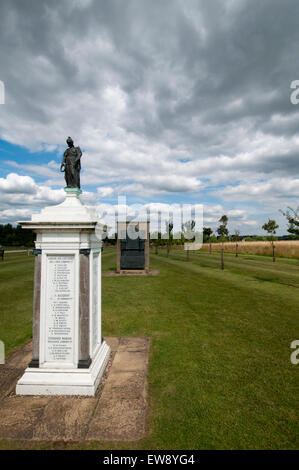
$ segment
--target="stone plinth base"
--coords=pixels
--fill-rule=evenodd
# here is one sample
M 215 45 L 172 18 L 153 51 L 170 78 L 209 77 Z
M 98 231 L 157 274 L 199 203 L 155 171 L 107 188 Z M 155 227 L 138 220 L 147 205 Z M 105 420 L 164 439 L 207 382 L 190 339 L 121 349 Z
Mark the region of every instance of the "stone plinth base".
M 108 272 L 104 274 L 105 277 L 122 276 L 154 276 L 159 275 L 159 271 L 157 270 L 150 270 L 146 272 L 147 271 L 141 270 L 121 270 L 120 272 L 114 271 Z
M 110 355 L 110 349 L 106 342 L 103 341 L 90 366 L 88 369 L 81 368 L 73 369 L 57 369 L 27 368 L 24 374 L 17 384 L 16 391 L 16 395 L 75 395 L 94 396 L 101 378 L 103 374 Z

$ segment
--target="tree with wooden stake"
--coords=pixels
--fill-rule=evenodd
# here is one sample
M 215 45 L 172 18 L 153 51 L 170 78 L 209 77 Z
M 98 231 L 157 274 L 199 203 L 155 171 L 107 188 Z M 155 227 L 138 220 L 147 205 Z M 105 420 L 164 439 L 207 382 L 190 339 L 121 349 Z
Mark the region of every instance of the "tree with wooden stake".
M 238 243 L 240 240 L 240 230 L 238 230 L 236 229 L 234 234 L 233 237 L 233 238 L 236 243 L 235 248 L 236 246 L 235 256 L 238 257 Z
M 292 207 L 288 207 L 288 210 L 284 212 L 280 211 L 287 219 L 289 226 L 287 230 L 290 233 L 296 238 L 299 237 L 299 205 L 296 210 L 291 208 Z
M 211 237 L 213 233 L 213 230 L 209 227 L 203 227 L 203 237 L 204 241 L 209 241 L 209 252 L 211 255 L 212 251 L 212 246 Z
M 157 256 L 158 252 L 158 246 L 160 246 L 161 242 L 161 234 L 159 231 L 157 235 L 157 238 L 153 239 L 153 242 L 152 242 L 155 247 L 155 253 Z
M 217 230 L 217 232 L 221 241 L 222 245 L 221 250 L 221 270 L 225 269 L 224 268 L 224 248 L 223 241 L 224 243 L 224 238 L 228 236 L 229 233 L 227 228 L 228 218 L 226 215 L 223 215 L 219 220 L 220 224 L 221 223 Z
M 269 219 L 267 223 L 265 223 L 262 227 L 262 229 L 266 231 L 270 234 L 269 239 L 272 246 L 272 255 L 273 261 L 274 263 L 276 259 L 275 254 L 275 247 L 274 240 L 277 238 L 274 236 L 278 227 L 279 229 L 279 225 L 277 225 L 275 220 L 273 220 Z
M 195 220 L 191 220 L 182 224 L 182 234 L 184 238 L 184 240 L 193 240 L 194 238 L 194 234 L 193 236 L 195 226 L 196 224 Z M 188 262 L 189 260 L 189 248 L 187 248 L 186 253 L 186 258 Z
M 172 233 L 173 227 L 173 223 L 170 221 L 165 221 L 166 227 L 166 232 L 168 236 L 167 245 L 167 257 L 169 257 L 170 247 L 170 246 L 172 243 L 173 236 Z

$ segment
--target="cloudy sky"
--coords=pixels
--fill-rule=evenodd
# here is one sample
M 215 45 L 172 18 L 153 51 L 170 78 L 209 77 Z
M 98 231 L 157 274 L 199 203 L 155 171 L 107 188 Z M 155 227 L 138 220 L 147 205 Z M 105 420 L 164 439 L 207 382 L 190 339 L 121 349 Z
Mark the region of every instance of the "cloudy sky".
M 16 0 L 0 0 L 0 79 L 5 87 L 5 104 L 0 104 L 0 223 L 23 220 L 42 207 L 63 201 L 64 178 L 59 168 L 67 136 L 71 135 L 83 151 L 81 181 L 86 203 L 96 206 L 99 212 L 110 204 L 116 204 L 118 195 L 126 195 L 128 203 L 152 204 L 181 203 L 204 204 L 204 224 L 215 228 L 220 215 L 228 214 L 230 232 L 237 228 L 243 233 L 262 233 L 261 225 L 270 217 L 276 219 L 280 225 L 279 234 L 286 234 L 286 222 L 278 210 L 297 206 L 299 198 L 299 106 L 291 103 L 291 82 L 299 78 L 299 0 Z

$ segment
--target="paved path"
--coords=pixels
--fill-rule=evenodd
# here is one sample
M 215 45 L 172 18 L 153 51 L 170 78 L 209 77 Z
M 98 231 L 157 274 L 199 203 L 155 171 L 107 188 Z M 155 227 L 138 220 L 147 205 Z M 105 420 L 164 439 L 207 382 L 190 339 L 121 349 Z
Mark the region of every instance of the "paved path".
M 10 357 L 5 365 L 0 365 L 0 439 L 28 440 L 41 441 L 82 441 L 86 440 L 109 441 L 133 441 L 141 439 L 145 433 L 145 428 L 147 408 L 147 373 L 150 342 L 149 338 L 105 338 L 106 342 L 110 345 L 112 352 L 106 371 L 99 386 L 95 397 L 63 396 L 15 396 L 15 385 L 31 358 L 31 342 L 26 344 Z
M 26 249 L 22 250 L 6 250 L 5 249 L 4 254 L 12 253 L 16 253 L 27 252 L 28 250 Z M 29 249 L 29 253 L 30 252 L 32 252 L 32 249 Z

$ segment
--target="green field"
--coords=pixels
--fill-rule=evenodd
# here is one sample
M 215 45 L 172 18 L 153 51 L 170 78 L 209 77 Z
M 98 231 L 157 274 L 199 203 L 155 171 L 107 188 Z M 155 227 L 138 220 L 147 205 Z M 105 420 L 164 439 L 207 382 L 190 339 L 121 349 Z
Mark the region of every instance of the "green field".
M 187 262 L 185 252 L 172 250 L 168 259 L 165 250 L 160 250 L 158 255 L 151 254 L 151 268 L 160 270 L 159 276 L 147 277 L 103 277 L 103 334 L 107 336 L 147 336 L 152 338 L 149 375 L 150 412 L 147 437 L 138 443 L 114 443 L 107 448 L 182 449 L 298 449 L 298 401 L 299 365 L 291 365 L 290 358 L 292 341 L 299 338 L 298 328 L 299 310 L 299 259 L 278 259 L 274 264 L 270 257 L 225 254 L 225 271 L 220 270 L 219 253 L 191 252 Z M 1 297 L 0 336 L 10 352 L 31 336 L 33 266 L 33 258 L 21 253 L 7 255 L 5 261 L 0 264 L 0 293 Z M 103 272 L 115 269 L 116 257 L 114 249 L 106 249 L 103 254 Z M 97 443 L 92 443 L 93 448 L 103 448 Z M 91 447 L 81 443 L 78 447 Z

